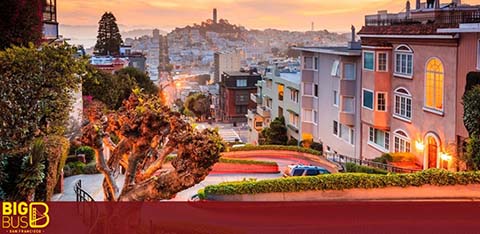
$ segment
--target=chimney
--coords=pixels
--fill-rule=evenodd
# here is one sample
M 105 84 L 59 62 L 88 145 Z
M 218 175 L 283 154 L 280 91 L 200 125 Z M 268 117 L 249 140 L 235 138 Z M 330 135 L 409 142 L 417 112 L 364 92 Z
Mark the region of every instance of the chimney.
M 457 6 L 461 5 L 461 0 L 452 0 L 452 4 L 455 6 Z
M 420 0 L 416 0 L 416 10 L 418 10 L 422 7 L 421 6 Z
M 410 2 L 411 1 L 407 0 L 406 5 L 406 13 L 405 18 L 408 19 L 410 18 L 411 10 Z
M 348 48 L 351 49 L 361 49 L 361 44 L 360 40 L 358 43 L 356 40 L 356 30 L 354 26 L 352 24 L 351 29 L 351 40 L 352 41 L 348 42 Z

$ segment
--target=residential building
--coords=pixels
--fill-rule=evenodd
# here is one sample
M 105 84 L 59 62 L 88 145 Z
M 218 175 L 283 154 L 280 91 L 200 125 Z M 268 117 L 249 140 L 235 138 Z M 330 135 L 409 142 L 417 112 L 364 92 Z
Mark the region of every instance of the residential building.
M 90 63 L 97 68 L 105 72 L 113 74 L 117 71 L 128 66 L 129 62 L 129 59 L 125 57 L 100 56 L 92 56 L 90 59 Z
M 43 40 L 50 41 L 55 40 L 59 38 L 57 16 L 57 7 L 56 0 L 46 0 L 44 1 L 42 18 L 43 22 Z
M 255 109 L 248 109 L 249 143 L 257 145 L 259 134 L 263 128 L 268 127 L 271 121 L 278 117 L 284 117 L 287 128 L 287 134 L 289 138 L 293 138 L 298 141 L 301 139 L 300 134 L 300 79 L 300 72 L 280 69 L 276 66 L 271 66 L 266 69 L 263 80 L 259 80 L 257 84 L 257 93 L 250 94 L 250 99 L 258 105 Z
M 359 100 L 359 96 L 361 85 L 361 52 L 360 43 L 355 41 L 355 31 L 352 27 L 352 40 L 348 46 L 338 47 L 300 47 L 296 49 L 301 51 L 302 56 L 301 97 L 301 132 L 303 140 L 312 140 L 323 144 L 324 152 L 330 152 L 359 158 L 360 154 L 360 144 L 359 129 L 360 123 Z
M 416 0 L 415 9 L 411 9 L 408 0 L 406 6 L 406 12 L 391 14 L 381 10 L 375 15 L 366 15 L 365 25 L 359 32 L 362 43 L 362 49 L 361 138 L 361 158 L 370 159 L 377 157 L 386 152 L 408 152 L 416 157 L 418 167 L 423 169 L 432 168 L 445 168 L 456 171 L 461 165 L 458 159 L 463 151 L 462 146 L 468 135 L 463 125 L 463 108 L 461 101 L 468 72 L 478 70 L 479 32 L 478 25 L 468 23 L 480 23 L 479 6 L 461 5 L 459 0 L 443 4 L 438 0 L 423 2 Z
M 219 109 L 218 113 L 221 121 L 234 123 L 241 122 L 248 122 L 246 117 L 248 109 L 252 109 L 256 107 L 256 103 L 250 100 L 250 93 L 257 93 L 257 82 L 262 79 L 260 74 L 253 72 L 223 72 L 220 86 Z
M 141 52 L 132 50 L 132 46 L 130 45 L 122 45 L 120 48 L 120 56 L 126 58 L 128 58 L 128 65 L 129 67 L 133 67 L 145 73 L 146 71 L 146 56 Z
M 234 51 L 232 52 L 218 52 L 214 53 L 214 64 L 215 68 L 214 73 L 214 81 L 215 83 L 220 82 L 222 82 L 222 74 L 224 74 L 224 72 L 239 72 L 241 68 L 241 59 L 242 57 L 240 52 L 238 51 Z

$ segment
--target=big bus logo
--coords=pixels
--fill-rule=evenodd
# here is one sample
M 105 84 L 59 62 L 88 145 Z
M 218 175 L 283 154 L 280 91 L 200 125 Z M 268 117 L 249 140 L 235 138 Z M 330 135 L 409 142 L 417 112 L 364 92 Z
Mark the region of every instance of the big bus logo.
M 49 208 L 47 204 L 42 202 L 32 202 L 28 204 L 25 202 L 2 202 L 2 229 L 37 229 L 44 228 L 50 223 L 50 218 L 48 214 Z

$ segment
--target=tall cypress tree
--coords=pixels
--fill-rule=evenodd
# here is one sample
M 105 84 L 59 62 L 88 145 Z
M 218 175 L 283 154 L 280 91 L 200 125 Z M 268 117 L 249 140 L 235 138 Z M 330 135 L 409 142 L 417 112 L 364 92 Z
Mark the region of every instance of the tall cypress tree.
M 100 55 L 118 55 L 119 53 L 120 47 L 123 42 L 119 30 L 116 20 L 115 16 L 110 12 L 105 12 L 99 22 L 99 27 L 98 31 L 97 42 L 95 46 L 95 54 Z

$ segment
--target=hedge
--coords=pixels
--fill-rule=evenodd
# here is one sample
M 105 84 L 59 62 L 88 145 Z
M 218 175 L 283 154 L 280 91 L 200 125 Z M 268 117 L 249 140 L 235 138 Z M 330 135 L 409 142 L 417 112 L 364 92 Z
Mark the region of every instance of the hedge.
M 347 173 L 351 173 L 355 172 L 358 173 L 377 174 L 388 174 L 388 171 L 380 169 L 356 164 L 348 162 L 348 163 L 345 164 L 346 171 Z
M 73 162 L 67 163 L 64 168 L 64 175 L 65 177 L 82 174 L 96 174 L 101 173 L 97 170 L 96 166 L 96 162 L 94 161 L 91 162 L 87 164 L 77 161 L 78 162 Z
M 230 148 L 229 150 L 230 152 L 241 151 L 245 151 L 266 150 L 277 150 L 288 151 L 292 151 L 311 154 L 319 156 L 323 156 L 322 152 L 313 149 L 296 146 L 273 145 L 262 145 L 256 146 L 246 145 L 246 146 L 234 148 Z
M 239 159 L 223 158 L 220 158 L 219 161 L 221 163 L 238 164 L 257 165 L 264 165 L 275 166 L 279 165 L 275 162 L 269 161 L 247 160 L 241 159 Z M 167 162 L 169 162 L 173 160 L 176 156 L 172 155 L 168 155 L 165 160 Z
M 357 173 L 340 173 L 315 176 L 301 177 L 294 177 L 254 181 L 229 182 L 216 185 L 211 185 L 204 188 L 204 197 L 210 195 L 222 195 L 251 194 L 281 192 L 294 192 L 318 190 L 339 190 L 359 188 L 368 189 L 391 187 L 401 187 L 431 185 L 442 186 L 455 185 L 480 184 L 480 171 L 468 172 L 451 172 L 441 169 L 431 169 L 420 172 L 405 174 L 389 174 L 385 175 Z

